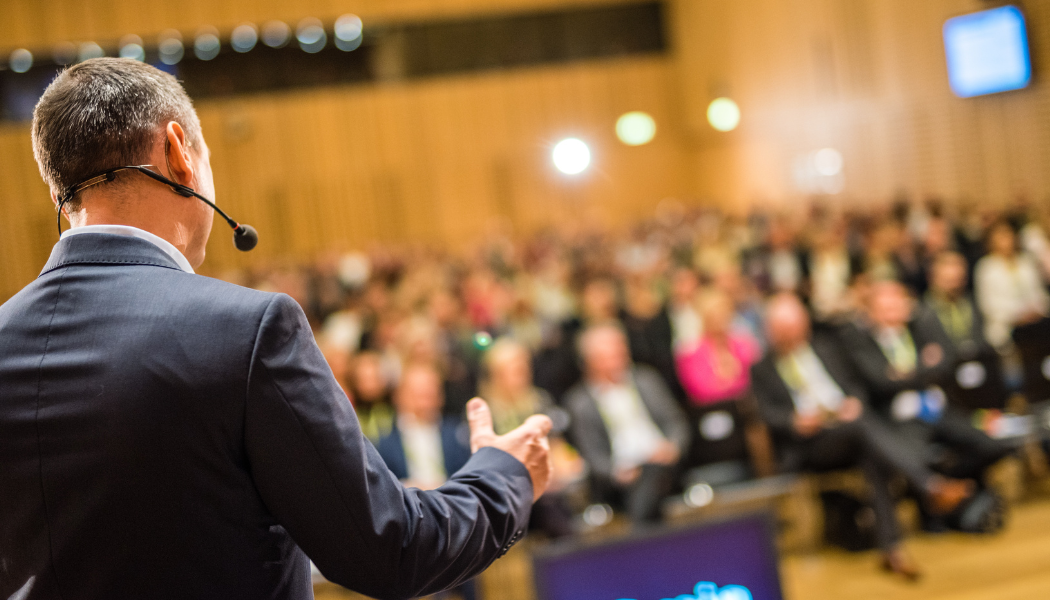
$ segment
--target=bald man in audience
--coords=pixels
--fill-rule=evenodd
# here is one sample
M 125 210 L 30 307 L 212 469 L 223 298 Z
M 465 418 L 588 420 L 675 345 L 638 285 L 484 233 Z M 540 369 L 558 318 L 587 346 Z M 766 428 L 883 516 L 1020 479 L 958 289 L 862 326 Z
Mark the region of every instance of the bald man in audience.
M 565 404 L 572 417 L 571 427 L 572 439 L 589 467 L 594 494 L 601 500 L 623 505 L 630 519 L 636 523 L 650 523 L 660 520 L 660 502 L 671 489 L 677 464 L 689 441 L 689 423 L 659 373 L 649 366 L 631 364 L 625 332 L 614 324 L 606 323 L 592 326 L 581 334 L 579 348 L 584 364 L 584 377 L 567 392 Z
M 871 489 L 876 518 L 877 541 L 883 553 L 883 568 L 912 579 L 919 578 L 920 571 L 903 550 L 890 481 L 895 474 L 903 475 L 912 487 L 918 491 L 931 511 L 942 514 L 951 511 L 970 494 L 970 486 L 962 481 L 947 479 L 933 472 L 923 463 L 920 453 L 911 451 L 906 440 L 874 415 L 866 406 L 867 395 L 864 387 L 853 375 L 836 340 L 828 335 L 812 336 L 809 316 L 800 300 L 793 293 L 776 295 L 769 303 L 765 314 L 770 351 L 752 369 L 753 388 L 763 417 L 771 431 L 784 467 L 789 470 L 824 471 L 861 466 Z

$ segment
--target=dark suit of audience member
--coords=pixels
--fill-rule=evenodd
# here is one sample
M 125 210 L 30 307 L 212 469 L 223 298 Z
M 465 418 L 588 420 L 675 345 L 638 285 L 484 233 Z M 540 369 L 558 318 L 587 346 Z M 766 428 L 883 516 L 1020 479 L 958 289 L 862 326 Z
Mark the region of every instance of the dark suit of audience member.
M 966 417 L 946 405 L 943 391 L 937 386 L 953 375 L 955 361 L 954 346 L 935 316 L 921 311 L 914 315 L 910 300 L 901 284 L 887 281 L 875 284 L 871 292 L 867 319 L 847 324 L 842 331 L 842 340 L 855 370 L 871 394 L 872 406 L 885 418 L 894 422 L 912 438 L 926 447 L 931 463 L 950 476 L 981 480 L 984 470 L 1009 453 L 1010 448 L 973 427 Z
M 938 511 L 942 511 L 965 495 L 965 485 L 948 481 L 930 471 L 908 440 L 868 409 L 865 388 L 854 376 L 837 340 L 828 333 L 811 336 L 809 318 L 800 300 L 793 295 L 781 294 L 771 301 L 766 314 L 770 350 L 752 369 L 752 388 L 762 416 L 769 428 L 784 469 L 818 472 L 860 466 L 870 487 L 876 518 L 877 541 L 885 555 L 885 567 L 911 577 L 917 576 L 917 570 L 899 550 L 901 535 L 896 516 L 895 500 L 890 487 L 893 476 L 901 475 Z
M 633 522 L 652 522 L 660 519 L 660 502 L 671 488 L 678 461 L 688 446 L 689 436 L 687 421 L 659 374 L 649 366 L 631 366 L 624 333 L 613 325 L 601 325 L 587 330 L 581 337 L 581 351 L 586 365 L 584 378 L 569 390 L 564 403 L 571 415 L 572 440 L 589 467 L 593 495 L 600 500 L 623 506 Z
M 650 366 L 658 372 L 675 398 L 680 401 L 686 396 L 677 376 L 674 357 L 672 328 L 668 310 L 666 306 L 650 318 L 646 318 L 632 315 L 625 311 L 620 316 L 627 334 L 631 357 L 635 363 Z
M 445 474 L 449 477 L 460 470 L 470 458 L 469 434 L 464 421 L 447 416 L 442 418 L 437 428 L 440 438 L 441 465 Z M 398 479 L 411 481 L 409 466 L 404 439 L 396 422 L 388 434 L 377 443 L 377 450 L 390 470 Z
M 951 344 L 952 349 L 958 360 L 969 360 L 995 350 L 985 339 L 983 314 L 978 308 L 972 295 L 967 290 L 968 273 L 966 259 L 960 254 L 953 252 L 943 252 L 932 259 L 929 271 L 929 287 L 923 299 L 922 310 L 937 319 Z

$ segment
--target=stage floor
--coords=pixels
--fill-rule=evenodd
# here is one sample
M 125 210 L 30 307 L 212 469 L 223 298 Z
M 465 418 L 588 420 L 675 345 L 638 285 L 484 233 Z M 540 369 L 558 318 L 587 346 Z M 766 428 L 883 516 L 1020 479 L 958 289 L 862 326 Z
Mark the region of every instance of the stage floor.
M 1050 598 L 1050 497 L 1015 505 L 1005 531 L 995 536 L 971 536 L 951 533 L 936 535 L 915 534 L 907 542 L 908 549 L 925 571 L 925 576 L 918 584 L 911 584 L 877 571 L 878 556 L 873 552 L 854 554 L 829 550 L 807 555 L 788 556 L 781 561 L 781 572 L 787 600 L 889 600 L 1030 600 Z
M 832 550 L 785 556 L 780 563 L 786 600 L 1033 600 L 1050 598 L 1050 497 L 1043 493 L 1039 499 L 1031 499 L 1014 506 L 1004 533 L 993 536 L 971 536 L 951 533 L 936 535 L 917 534 L 907 539 L 907 547 L 925 571 L 925 578 L 914 584 L 878 571 L 878 554 L 874 552 L 854 554 Z M 522 543 L 481 577 L 481 590 L 485 600 L 534 600 L 528 556 Z M 362 597 L 329 584 L 320 584 L 315 589 L 318 600 L 342 600 Z

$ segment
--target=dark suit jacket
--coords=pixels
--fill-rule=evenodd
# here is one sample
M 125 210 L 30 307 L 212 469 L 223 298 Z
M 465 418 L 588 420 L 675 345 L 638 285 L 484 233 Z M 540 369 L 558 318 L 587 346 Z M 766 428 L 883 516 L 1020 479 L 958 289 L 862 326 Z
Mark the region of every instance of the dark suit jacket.
M 533 490 L 525 467 L 507 454 L 491 448 L 477 453 L 440 493 L 404 489 L 360 431 L 354 412 L 320 353 L 301 308 L 287 296 L 260 292 L 184 272 L 156 246 L 141 239 L 103 234 L 81 234 L 59 241 L 41 276 L 0 308 L 0 596 L 34 599 L 312 598 L 308 556 L 328 579 L 376 598 L 408 598 L 448 588 L 484 569 L 526 526 Z
M 444 417 L 440 425 L 440 432 L 444 467 L 446 474 L 450 477 L 461 469 L 468 461 L 470 457 L 469 432 L 465 423 L 460 420 L 449 417 Z M 407 461 L 400 431 L 396 423 L 388 435 L 381 439 L 377 445 L 377 450 L 393 474 L 399 479 L 405 479 L 409 477 Z
M 898 393 L 910 390 L 920 390 L 939 383 L 952 376 L 955 360 L 953 346 L 934 314 L 920 310 L 907 326 L 916 347 L 917 357 L 917 367 L 912 375 L 900 379 L 891 377 L 890 363 L 881 349 L 871 328 L 866 323 L 854 322 L 844 325 L 840 330 L 842 344 L 855 372 L 868 390 L 873 407 L 885 416 L 889 416 L 890 404 Z M 925 365 L 922 356 L 923 349 L 930 344 L 940 345 L 944 355 L 938 364 L 930 366 Z
M 752 389 L 758 403 L 759 411 L 763 420 L 768 426 L 782 463 L 790 467 L 799 460 L 798 453 L 801 441 L 794 428 L 794 415 L 796 411 L 791 392 L 776 368 L 776 356 L 769 350 L 763 359 L 751 367 Z M 810 343 L 815 355 L 820 359 L 829 375 L 839 386 L 845 395 L 855 397 L 864 402 L 868 401 L 866 390 L 854 375 L 837 339 L 829 334 L 816 334 Z
M 666 304 L 657 314 L 648 319 L 642 319 L 632 316 L 625 311 L 621 311 L 620 317 L 627 335 L 631 358 L 635 363 L 651 366 L 662 376 L 666 385 L 676 399 L 681 402 L 685 402 L 686 394 L 678 379 L 673 350 L 673 333 L 668 308 Z
M 589 466 L 592 476 L 609 481 L 613 475 L 612 447 L 610 438 L 596 401 L 585 382 L 581 380 L 568 391 L 565 400 L 565 405 L 571 416 L 570 429 L 574 443 Z M 688 448 L 690 437 L 688 421 L 664 383 L 662 378 L 653 368 L 643 365 L 632 368 L 632 375 L 639 394 L 654 423 L 668 440 L 676 444 L 684 457 Z

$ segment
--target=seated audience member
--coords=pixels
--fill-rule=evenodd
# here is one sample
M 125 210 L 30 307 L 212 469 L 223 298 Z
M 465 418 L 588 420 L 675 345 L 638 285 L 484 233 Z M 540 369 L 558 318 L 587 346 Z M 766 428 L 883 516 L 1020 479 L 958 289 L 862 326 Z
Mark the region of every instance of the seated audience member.
M 976 355 L 981 348 L 986 346 L 983 317 L 967 290 L 968 274 L 968 266 L 965 258 L 959 253 L 947 251 L 938 254 L 932 261 L 929 271 L 929 287 L 924 299 L 924 308 L 935 316 L 950 340 L 956 352 L 969 357 Z
M 699 313 L 696 307 L 696 301 L 699 288 L 699 278 L 693 269 L 683 266 L 675 269 L 671 276 L 671 290 L 667 308 L 672 331 L 672 350 L 677 352 L 684 348 L 691 348 L 698 342 L 703 330 L 703 324 Z
M 853 307 L 850 296 L 849 290 L 852 279 L 863 270 L 862 259 L 851 252 L 847 244 L 847 233 L 845 224 L 839 221 L 829 220 L 813 232 L 813 246 L 808 256 L 809 286 L 809 300 L 818 323 L 836 324 L 846 320 Z
M 570 413 L 572 438 L 589 467 L 594 495 L 600 499 L 623 506 L 631 520 L 637 523 L 656 522 L 660 517 L 660 502 L 672 487 L 677 462 L 690 441 L 687 422 L 659 374 L 649 367 L 631 365 L 625 334 L 616 326 L 608 323 L 589 327 L 580 337 L 579 346 L 584 365 L 584 377 L 566 394 L 565 405 Z
M 389 434 L 394 422 L 394 410 L 391 404 L 390 386 L 384 373 L 382 359 L 380 355 L 372 351 L 364 351 L 356 354 L 351 362 L 349 379 L 350 393 L 362 430 L 366 437 L 374 443 Z
M 1027 254 L 1019 250 L 1016 235 L 1010 223 L 1004 220 L 996 223 L 989 230 L 987 237 L 989 254 L 979 260 L 974 270 L 974 283 L 976 299 L 985 321 L 985 336 L 990 343 L 1001 351 L 1009 350 L 1012 330 L 1015 326 L 1034 322 L 1046 316 L 1050 307 L 1050 300 L 1038 264 Z
M 624 290 L 624 306 L 619 316 L 627 335 L 631 357 L 634 362 L 651 366 L 659 372 L 667 386 L 677 398 L 682 395 L 675 371 L 675 361 L 673 351 L 673 332 L 669 313 L 659 293 L 657 282 L 646 276 L 632 275 L 626 283 Z
M 709 291 L 699 298 L 699 312 L 705 325 L 704 332 L 696 346 L 690 349 L 682 349 L 677 358 L 677 368 L 679 379 L 692 404 L 701 405 L 741 398 L 748 390 L 750 383 L 749 368 L 762 355 L 758 344 L 745 329 L 733 327 L 734 309 L 731 299 L 720 291 Z
M 779 294 L 770 301 L 765 314 L 770 351 L 753 368 L 753 388 L 761 413 L 771 432 L 784 469 L 819 472 L 861 466 L 871 490 L 876 519 L 877 541 L 883 553 L 883 567 L 909 578 L 917 578 L 920 572 L 901 547 L 901 535 L 890 485 L 893 476 L 900 473 L 924 499 L 931 512 L 943 514 L 952 510 L 970 493 L 969 486 L 961 481 L 947 479 L 930 471 L 908 441 L 867 410 L 865 389 L 852 375 L 838 342 L 829 334 L 811 335 L 810 319 L 800 300 L 792 294 Z
M 972 426 L 966 417 L 946 407 L 944 392 L 936 385 L 950 375 L 955 365 L 951 344 L 936 318 L 928 314 L 914 314 L 911 297 L 899 282 L 883 281 L 873 284 L 867 300 L 866 318 L 847 325 L 842 329 L 842 342 L 856 372 L 869 391 L 872 406 L 882 416 L 898 423 L 902 431 L 918 442 L 948 448 L 951 452 L 929 458 L 951 476 L 981 480 L 986 469 L 1010 452 L 1009 446 L 992 439 Z
M 377 449 L 393 473 L 408 486 L 423 489 L 432 489 L 440 486 L 470 459 L 469 433 L 463 421 L 452 417 L 442 417 L 443 401 L 441 376 L 434 366 L 423 363 L 409 363 L 405 368 L 394 398 L 396 417 L 391 431 L 378 442 Z
M 447 479 L 465 465 L 471 455 L 468 427 L 463 420 L 441 416 L 444 402 L 441 378 L 437 368 L 425 363 L 407 363 L 403 369 L 401 378 L 394 400 L 396 419 L 389 433 L 378 442 L 377 450 L 392 473 L 408 487 L 423 489 L 434 489 L 444 484 Z M 451 591 L 459 594 L 465 600 L 474 600 L 477 594 L 472 580 Z
M 589 279 L 583 284 L 579 294 L 579 314 L 562 323 L 551 345 L 542 349 L 538 352 L 534 363 L 536 384 L 549 392 L 554 399 L 563 398 L 567 390 L 580 378 L 580 371 L 576 359 L 576 343 L 580 332 L 587 327 L 599 324 L 616 322 L 619 308 L 616 283 L 612 278 L 598 276 Z
M 583 462 L 563 438 L 568 423 L 568 414 L 554 404 L 547 392 L 533 385 L 529 353 L 525 346 L 509 338 L 502 338 L 493 344 L 484 357 L 487 377 L 481 387 L 482 396 L 488 401 L 493 417 L 494 429 L 500 436 L 522 425 L 528 417 L 540 413 L 550 416 L 554 424 L 550 437 L 551 453 L 554 470 L 547 493 L 534 504 L 529 528 L 541 530 L 552 538 L 562 537 L 573 533 L 572 512 L 564 493 L 566 487 L 583 474 Z

